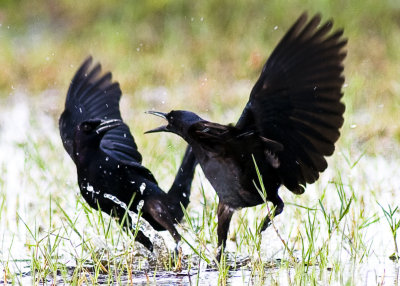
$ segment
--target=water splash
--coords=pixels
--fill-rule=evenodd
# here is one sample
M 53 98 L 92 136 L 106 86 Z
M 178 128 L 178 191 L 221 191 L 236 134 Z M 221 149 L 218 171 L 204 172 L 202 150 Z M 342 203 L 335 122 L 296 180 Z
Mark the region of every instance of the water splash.
M 146 184 L 144 182 L 140 185 L 140 189 L 139 187 L 140 191 L 140 192 L 143 196 L 143 193 L 146 188 Z
M 137 228 L 144 233 L 149 234 L 149 238 L 154 241 L 156 234 L 154 230 L 150 225 L 148 222 L 143 219 L 139 218 L 138 214 L 134 213 L 133 211 L 129 210 L 127 204 L 118 199 L 116 196 L 107 193 L 103 193 L 103 197 L 110 200 L 114 203 L 118 205 L 126 211 L 130 218 L 132 222 L 132 228 L 135 229 Z M 143 204 L 142 202 L 141 208 L 142 207 L 144 203 L 142 199 Z M 140 223 L 138 224 L 135 223 L 139 221 Z

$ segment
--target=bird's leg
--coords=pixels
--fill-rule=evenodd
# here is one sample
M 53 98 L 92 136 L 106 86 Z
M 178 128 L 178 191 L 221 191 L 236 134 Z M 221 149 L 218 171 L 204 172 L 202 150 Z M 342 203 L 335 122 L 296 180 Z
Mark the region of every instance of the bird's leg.
M 182 251 L 179 243 L 181 239 L 181 236 L 176 229 L 174 225 L 174 221 L 166 206 L 160 199 L 156 198 L 149 198 L 144 204 L 142 210 L 144 213 L 148 213 L 153 219 L 167 230 L 168 230 L 176 242 L 176 246 L 174 250 L 174 254 L 177 259 L 176 262 L 176 271 L 180 271 L 182 267 L 181 264 L 182 255 Z
M 149 214 L 155 221 L 166 229 L 171 234 L 178 246 L 178 244 L 181 239 L 181 237 L 174 225 L 174 222 L 172 217 L 164 203 L 158 198 L 148 198 L 145 202 L 142 209 L 143 213 Z
M 275 208 L 272 214 L 270 213 L 267 215 L 265 219 L 261 229 L 260 232 L 264 231 L 271 223 L 271 216 L 272 218 L 282 213 L 284 206 L 284 204 L 281 198 L 277 194 L 271 198 L 270 197 L 268 198 L 273 204 Z
M 144 246 L 151 252 L 153 252 L 153 244 L 147 236 L 145 236 L 143 232 L 139 230 L 136 235 L 135 240 L 136 241 L 140 243 Z
M 153 252 L 153 244 L 149 238 L 140 230 L 139 229 L 136 235 L 135 240 L 135 241 L 139 242 L 151 252 Z M 130 224 L 129 223 L 129 227 L 127 222 L 125 222 L 123 226 L 123 228 L 126 232 L 130 232 L 129 231 L 134 235 L 136 230 L 131 227 L 134 225 Z M 130 217 L 129 220 L 131 220 Z
M 125 232 L 130 232 L 133 234 L 135 233 L 135 229 L 133 227 L 134 225 L 130 216 L 125 209 L 124 209 L 119 206 L 114 206 L 110 213 L 111 215 L 112 216 L 118 218 L 119 222 L 122 223 L 122 226 Z M 140 243 L 150 251 L 153 252 L 153 244 L 149 238 L 141 231 L 139 230 L 136 235 L 135 240 L 136 241 Z
M 217 213 L 218 217 L 218 225 L 217 229 L 218 239 L 218 250 L 217 259 L 219 262 L 222 253 L 222 249 L 225 248 L 230 222 L 234 211 L 234 209 L 225 204 L 220 201 L 218 205 L 218 209 Z

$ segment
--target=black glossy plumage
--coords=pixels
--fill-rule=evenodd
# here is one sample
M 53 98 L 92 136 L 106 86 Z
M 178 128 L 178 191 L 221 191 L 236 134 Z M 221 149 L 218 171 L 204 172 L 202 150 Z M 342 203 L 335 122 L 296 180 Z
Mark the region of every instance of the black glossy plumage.
M 219 195 L 218 218 L 219 222 L 218 229 L 219 245 L 225 243 L 230 220 L 234 209 L 262 204 L 263 200 L 254 186 L 259 184 L 252 156 L 260 170 L 267 193 L 267 199 L 275 205 L 275 215 L 281 213 L 284 205 L 278 194 L 279 186 L 283 184 L 294 193 L 303 194 L 305 185 L 316 181 L 320 173 L 328 167 L 324 157 L 334 153 L 334 144 L 340 136 L 339 130 L 343 123 L 344 104 L 340 102 L 342 95 L 341 89 L 344 82 L 343 71 L 343 61 L 346 55 L 344 50 L 347 40 L 342 37 L 343 31 L 331 32 L 332 21 L 320 25 L 320 16 L 316 15 L 307 23 L 307 15 L 303 14 L 288 31 L 274 50 L 264 66 L 261 74 L 250 94 L 249 100 L 236 126 L 218 124 L 206 121 L 189 111 L 172 111 L 167 114 L 156 112 L 151 113 L 164 117 L 168 120 L 168 125 L 149 132 L 167 131 L 177 133 L 190 144 L 205 174 Z M 262 230 L 268 226 L 270 219 L 266 218 Z
M 190 147 L 188 147 L 172 187 L 168 193 L 163 192 L 158 186 L 156 180 L 150 171 L 141 164 L 142 159 L 129 128 L 122 120 L 119 108 L 119 101 L 122 94 L 118 83 L 112 81 L 111 73 L 101 74 L 101 66 L 98 64 L 91 68 L 92 60 L 90 56 L 78 70 L 73 78 L 68 91 L 64 110 L 59 121 L 59 128 L 64 147 L 77 166 L 78 182 L 82 195 L 91 207 L 98 208 L 115 217 L 122 218 L 125 214 L 128 205 L 130 210 L 136 213 L 138 205 L 143 203 L 142 211 L 143 217 L 157 230 L 168 230 L 177 242 L 181 239 L 173 224 L 184 218 L 180 203 L 185 207 L 189 204 L 190 189 L 196 163 L 195 159 Z M 152 250 L 152 242 L 140 231 L 136 239 Z M 129 215 L 124 227 L 130 228 L 132 224 Z

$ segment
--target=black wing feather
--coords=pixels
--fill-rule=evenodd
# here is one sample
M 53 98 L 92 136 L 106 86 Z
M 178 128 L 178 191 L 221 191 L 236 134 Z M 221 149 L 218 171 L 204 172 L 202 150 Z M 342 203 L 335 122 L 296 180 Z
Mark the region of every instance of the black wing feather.
M 112 81 L 112 74 L 109 72 L 101 76 L 101 66 L 97 63 L 91 70 L 92 58 L 88 57 L 78 70 L 73 78 L 68 91 L 65 105 L 65 109 L 60 118 L 59 123 L 60 132 L 64 147 L 70 156 L 73 157 L 73 147 L 74 131 L 77 125 L 84 121 L 91 119 L 117 119 L 122 120 L 119 107 L 119 103 L 122 93 L 118 83 Z M 136 166 L 142 162 L 142 156 L 138 151 L 133 137 L 127 125 L 124 124 L 108 131 L 102 139 L 101 146 L 102 150 L 110 156 L 117 160 L 122 160 L 126 163 L 132 162 L 132 165 Z
M 339 129 L 343 124 L 344 103 L 339 102 L 342 96 L 341 89 L 344 82 L 343 71 L 343 63 L 346 53 L 343 49 L 348 41 L 342 37 L 342 29 L 329 35 L 332 28 L 332 21 L 320 25 L 321 17 L 317 14 L 307 24 L 307 15 L 303 14 L 289 30 L 274 50 L 264 66 L 260 77 L 251 91 L 250 98 L 238 122 L 236 127 L 243 130 L 256 130 L 264 137 L 282 143 L 284 150 L 276 153 L 281 163 L 278 169 L 283 183 L 288 189 L 296 193 L 302 193 L 306 183 L 313 183 L 327 166 L 324 156 L 330 156 L 334 151 L 334 144 L 338 139 L 340 134 Z

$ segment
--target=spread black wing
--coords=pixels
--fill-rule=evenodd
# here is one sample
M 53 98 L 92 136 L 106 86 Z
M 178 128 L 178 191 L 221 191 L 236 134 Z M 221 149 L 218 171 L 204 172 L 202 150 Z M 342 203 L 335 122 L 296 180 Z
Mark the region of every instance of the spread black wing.
M 340 136 L 339 129 L 343 123 L 344 104 L 340 102 L 342 96 L 341 89 L 344 82 L 343 72 L 343 63 L 346 53 L 343 49 L 348 41 L 342 37 L 343 30 L 331 33 L 332 21 L 320 25 L 320 16 L 316 15 L 307 24 L 307 15 L 303 14 L 289 30 L 272 53 L 264 66 L 260 77 L 251 91 L 250 98 L 236 126 L 241 129 L 248 130 L 257 130 L 264 137 L 281 143 L 284 149 L 276 153 L 281 163 L 278 170 L 283 183 L 288 189 L 296 193 L 303 193 L 306 183 L 312 183 L 318 179 L 319 173 L 326 169 L 327 163 L 324 157 L 331 155 L 334 151 L 334 144 Z
M 88 57 L 78 70 L 73 78 L 68 91 L 65 105 L 65 109 L 60 118 L 59 123 L 59 128 L 64 148 L 73 159 L 73 147 L 74 131 L 77 125 L 82 122 L 91 119 L 118 119 L 122 120 L 119 108 L 119 101 L 122 93 L 118 83 L 112 81 L 112 74 L 109 72 L 101 76 L 101 64 L 97 64 L 91 69 L 92 58 Z M 102 139 L 100 146 L 105 153 L 124 164 L 130 165 L 139 171 L 150 176 L 151 180 L 156 181 L 147 169 L 141 165 L 142 157 L 138 151 L 133 137 L 127 125 L 123 124 L 108 131 Z

